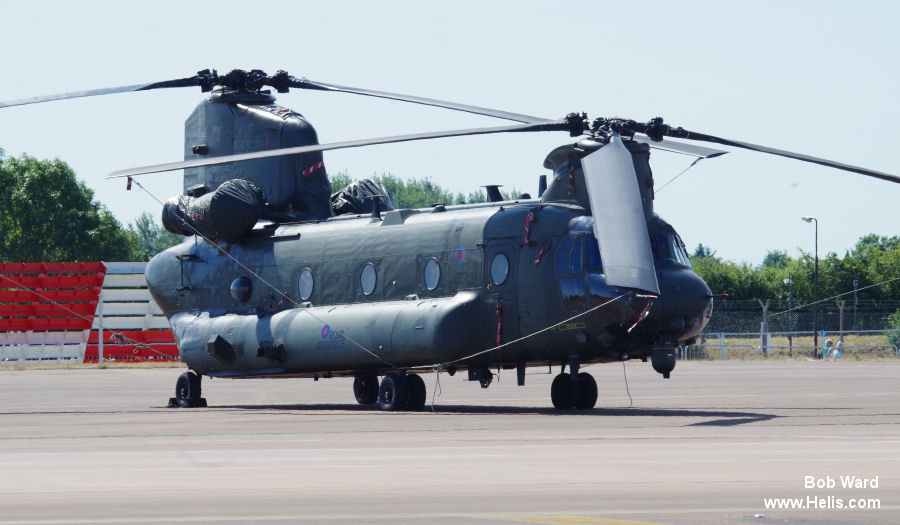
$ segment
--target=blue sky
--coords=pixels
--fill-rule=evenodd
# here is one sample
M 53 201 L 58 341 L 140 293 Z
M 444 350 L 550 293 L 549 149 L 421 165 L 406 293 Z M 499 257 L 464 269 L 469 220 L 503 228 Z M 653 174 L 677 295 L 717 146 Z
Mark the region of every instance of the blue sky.
M 889 2 L 584 2 L 569 4 L 542 2 L 270 2 L 254 4 L 235 2 L 18 2 L 0 0 L 4 21 L 0 42 L 4 65 L 0 100 L 189 76 L 203 68 L 285 70 L 314 80 L 425 96 L 554 118 L 573 111 L 646 120 L 658 116 L 688 129 L 805 153 L 900 175 L 896 144 L 900 114 L 897 56 L 900 40 L 895 27 L 900 8 Z M 658 194 L 655 209 L 679 231 L 691 251 L 700 242 L 727 259 L 758 264 L 769 250 L 786 250 L 792 257 L 813 249 L 813 228 L 799 216 L 818 217 L 820 255 L 833 251 L 843 255 L 862 234 L 897 235 L 898 185 L 786 159 L 736 150 L 721 158 L 704 160 Z M 112 170 L 180 159 L 183 149 L 183 121 L 202 96 L 196 88 L 115 95 L 7 109 L 0 111 L 0 146 L 9 154 L 65 159 L 124 224 L 145 210 L 158 216 L 159 204 L 141 191 L 125 192 L 124 182 L 103 179 Z M 534 193 L 546 153 L 570 139 L 562 134 L 460 138 L 326 153 L 326 168 L 360 177 L 388 172 L 403 178 L 427 177 L 455 192 L 467 192 L 489 182 Z M 441 129 L 501 124 L 495 119 L 350 95 L 293 91 L 278 100 L 309 118 L 323 142 Z M 658 188 L 690 164 L 692 158 L 655 151 L 651 160 Z M 150 192 L 163 201 L 181 190 L 180 173 L 142 177 Z

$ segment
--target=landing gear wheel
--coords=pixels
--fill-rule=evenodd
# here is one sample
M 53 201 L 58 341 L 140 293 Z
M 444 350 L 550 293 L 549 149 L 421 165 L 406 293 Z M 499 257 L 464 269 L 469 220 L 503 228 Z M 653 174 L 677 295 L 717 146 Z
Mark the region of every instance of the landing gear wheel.
M 424 408 L 426 401 L 427 394 L 425 382 L 418 374 L 408 374 L 406 377 L 408 391 L 407 410 L 414 411 L 419 411 Z
M 579 409 L 591 409 L 595 406 L 598 396 L 598 391 L 596 382 L 590 373 L 582 372 L 577 375 L 577 394 L 574 408 Z
M 192 370 L 189 370 L 179 376 L 176 382 L 175 397 L 169 400 L 169 407 L 207 407 L 206 400 L 201 397 L 201 376 Z
M 394 373 L 383 377 L 380 385 L 378 399 L 377 401 L 380 408 L 386 411 L 398 411 L 402 410 L 406 407 L 409 397 L 407 387 L 403 377 L 399 374 Z
M 353 392 L 358 403 L 364 405 L 373 404 L 378 400 L 379 394 L 379 386 L 377 376 L 373 375 L 368 375 L 355 377 L 353 384 Z
M 554 408 L 562 410 L 570 410 L 574 408 L 575 404 L 575 393 L 574 386 L 572 382 L 570 374 L 566 373 L 561 373 L 556 376 L 553 381 L 551 387 L 551 398 Z

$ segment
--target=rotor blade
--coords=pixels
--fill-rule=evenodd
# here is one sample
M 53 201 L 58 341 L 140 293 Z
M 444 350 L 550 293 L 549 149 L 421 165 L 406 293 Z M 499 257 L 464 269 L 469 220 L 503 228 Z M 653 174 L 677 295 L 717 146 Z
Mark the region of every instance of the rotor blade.
M 688 131 L 681 128 L 666 129 L 665 135 L 679 138 L 711 142 L 784 157 L 817 164 L 893 182 L 900 183 L 900 177 L 890 174 L 826 159 L 750 143 L 727 139 L 705 134 Z
M 198 74 L 197 76 L 158 82 L 116 87 L 94 89 L 26 98 L 22 99 L 0 102 L 0 108 L 59 100 L 94 96 L 126 92 L 140 91 L 163 88 L 178 87 L 185 87 L 201 85 L 205 78 Z
M 647 144 L 652 148 L 672 152 L 689 155 L 700 158 L 714 158 L 728 153 L 728 151 L 710 148 L 669 140 L 654 141 L 648 138 L 636 136 L 632 140 Z
M 402 101 L 433 106 L 465 112 L 526 123 L 553 122 L 548 119 L 487 108 L 462 104 L 446 101 L 415 96 L 344 86 L 314 81 L 304 78 L 297 78 L 291 77 L 289 86 L 296 88 L 350 93 L 368 96 Z
M 614 134 L 607 145 L 581 159 L 594 223 L 594 232 L 599 244 L 604 273 L 608 284 L 641 290 L 654 294 L 660 294 L 644 211 L 631 154 L 624 145 L 618 134 Z
M 224 164 L 236 162 L 322 151 L 360 147 L 371 145 L 413 141 L 450 137 L 515 132 L 551 131 L 568 130 L 568 124 L 564 121 L 549 121 L 545 123 L 533 124 L 519 124 L 505 126 L 430 132 L 366 139 L 260 151 L 182 161 L 121 170 L 110 173 L 106 178 L 118 178 L 153 173 Z
M 33 97 L 15 100 L 0 102 L 0 108 L 37 103 L 59 100 L 93 96 L 125 92 L 138 91 L 146 85 L 144 84 L 117 87 L 96 89 L 65 93 Z

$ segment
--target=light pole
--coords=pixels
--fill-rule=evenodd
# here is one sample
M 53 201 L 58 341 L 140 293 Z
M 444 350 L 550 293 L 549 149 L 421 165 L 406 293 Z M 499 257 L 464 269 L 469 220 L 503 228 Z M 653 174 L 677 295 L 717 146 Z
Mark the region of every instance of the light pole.
M 818 223 L 815 217 L 804 216 L 800 218 L 807 223 L 814 222 L 815 228 L 815 258 L 814 281 L 814 300 L 813 304 L 814 316 L 813 324 L 814 338 L 814 345 L 813 358 L 818 354 L 818 284 L 819 270 L 817 245 L 818 239 Z
M 782 280 L 788 288 L 788 333 L 789 353 L 789 357 L 792 357 L 792 333 L 793 329 L 792 316 L 793 315 L 792 308 L 792 297 L 791 293 L 792 289 L 792 281 L 789 277 Z

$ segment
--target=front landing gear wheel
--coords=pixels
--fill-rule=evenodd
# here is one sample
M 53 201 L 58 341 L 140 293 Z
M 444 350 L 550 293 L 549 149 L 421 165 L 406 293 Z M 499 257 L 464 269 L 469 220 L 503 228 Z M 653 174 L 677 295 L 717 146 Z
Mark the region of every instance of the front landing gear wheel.
M 377 376 L 373 375 L 369 375 L 365 376 L 356 376 L 353 383 L 353 389 L 355 397 L 358 403 L 364 405 L 373 404 L 378 400 L 379 390 L 379 386 Z
M 569 373 L 561 373 L 556 376 L 553 381 L 551 387 L 551 398 L 554 408 L 562 410 L 572 410 L 575 406 L 575 389 Z
M 595 406 L 598 396 L 598 390 L 596 382 L 590 373 L 582 372 L 577 375 L 577 397 L 575 403 L 575 409 L 591 409 Z
M 175 398 L 170 398 L 168 407 L 206 407 L 207 403 L 205 399 L 201 397 L 201 376 L 192 370 L 189 370 L 179 376 L 176 382 L 175 394 Z
M 377 401 L 380 408 L 386 411 L 399 411 L 404 409 L 408 402 L 409 396 L 405 378 L 399 374 L 393 373 L 383 377 L 380 385 L 378 399 Z

